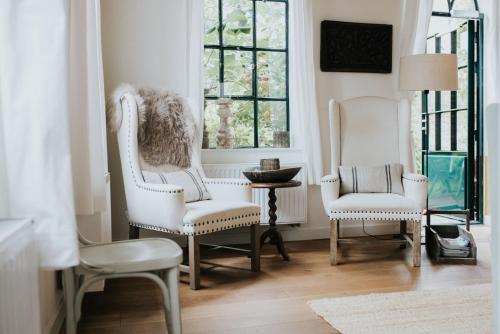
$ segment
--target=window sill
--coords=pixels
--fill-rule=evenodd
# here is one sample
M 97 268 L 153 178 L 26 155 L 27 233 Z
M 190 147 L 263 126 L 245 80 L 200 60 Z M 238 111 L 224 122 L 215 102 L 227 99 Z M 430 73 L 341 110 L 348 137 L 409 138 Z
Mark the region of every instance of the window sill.
M 299 163 L 304 161 L 303 157 L 303 153 L 301 149 L 293 148 L 250 148 L 246 149 L 202 149 L 202 163 L 207 164 L 225 164 L 248 163 L 254 163 L 258 164 L 260 159 L 271 158 L 279 158 L 282 163 Z

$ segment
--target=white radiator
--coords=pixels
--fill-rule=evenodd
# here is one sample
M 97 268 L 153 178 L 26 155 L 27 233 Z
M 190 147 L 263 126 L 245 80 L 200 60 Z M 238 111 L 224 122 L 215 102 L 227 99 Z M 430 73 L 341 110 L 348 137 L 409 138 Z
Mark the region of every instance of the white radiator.
M 38 256 L 34 239 L 32 222 L 29 220 L 4 220 L 0 219 L 0 334 L 29 334 L 40 333 L 40 318 L 38 284 Z
M 305 165 L 301 164 L 282 164 L 281 167 L 294 166 L 301 166 L 302 168 L 298 175 L 294 179 L 302 182 L 301 187 L 280 189 L 276 189 L 277 203 L 277 224 L 301 224 L 307 222 L 307 173 Z M 220 178 L 244 178 L 242 171 L 245 169 L 256 166 L 255 164 L 204 164 L 203 168 L 207 177 Z M 261 224 L 268 224 L 269 215 L 268 214 L 268 189 L 253 189 L 253 202 L 261 206 Z

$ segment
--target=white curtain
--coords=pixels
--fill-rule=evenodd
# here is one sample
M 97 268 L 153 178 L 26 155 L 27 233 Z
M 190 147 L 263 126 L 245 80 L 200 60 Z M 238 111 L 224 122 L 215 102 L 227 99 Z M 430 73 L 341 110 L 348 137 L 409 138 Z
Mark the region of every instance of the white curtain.
M 289 23 L 289 60 L 290 116 L 292 133 L 296 141 L 295 145 L 302 150 L 307 167 L 309 184 L 319 184 L 323 173 L 323 163 L 322 159 L 319 117 L 316 98 L 315 75 L 313 48 L 313 11 L 312 6 L 313 0 L 290 0 L 289 5 L 290 18 Z
M 404 0 L 401 4 L 400 42 L 399 53 L 401 57 L 414 54 L 421 54 L 425 52 L 426 41 L 430 20 L 432 13 L 433 0 Z M 410 98 L 412 92 L 399 92 L 399 100 L 400 98 L 399 108 L 407 112 L 407 114 L 411 114 L 411 107 Z M 414 145 L 411 148 L 410 161 L 406 162 L 410 169 L 408 172 L 415 172 L 416 167 Z M 411 123 L 406 125 L 411 128 Z
M 0 2 L 0 104 L 0 185 L 2 196 L 1 216 L 20 217 L 32 217 L 35 221 L 35 231 L 40 253 L 41 266 L 47 268 L 62 268 L 78 264 L 78 245 L 76 237 L 76 213 L 89 214 L 104 208 L 102 192 L 105 186 L 105 145 L 102 128 L 103 122 L 102 74 L 100 57 L 99 22 L 99 0 L 80 1 L 76 0 L 5 0 Z
M 77 215 L 92 215 L 106 210 L 106 194 L 107 160 L 105 104 L 100 27 L 100 0 L 71 0 L 70 29 L 70 78 L 69 82 L 70 92 L 70 120 L 71 144 L 75 208 Z
M 188 82 L 187 93 L 188 91 L 188 98 L 191 104 L 196 122 L 198 126 L 197 137 L 195 142 L 196 148 L 193 152 L 193 159 L 197 164 L 201 164 L 201 149 L 203 133 L 204 113 L 204 82 L 203 61 L 204 39 L 204 0 L 187 0 L 187 35 L 188 47 L 187 52 L 188 62 L 187 66 Z

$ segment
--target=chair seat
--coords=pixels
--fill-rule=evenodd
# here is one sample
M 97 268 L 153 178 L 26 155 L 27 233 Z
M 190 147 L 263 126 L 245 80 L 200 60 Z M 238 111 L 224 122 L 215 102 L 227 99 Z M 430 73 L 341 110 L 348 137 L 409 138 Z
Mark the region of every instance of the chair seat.
M 87 266 L 106 268 L 114 273 L 122 273 L 139 272 L 161 270 L 175 267 L 181 263 L 182 259 L 182 249 L 174 241 L 167 239 L 153 238 L 147 239 L 129 240 L 110 243 L 85 246 L 80 248 L 80 258 L 82 263 Z
M 198 235 L 203 234 L 256 224 L 260 223 L 260 207 L 256 204 L 249 202 L 236 202 L 216 200 L 197 201 L 196 202 L 186 203 L 186 213 L 183 219 L 183 234 L 192 235 Z
M 327 210 L 331 219 L 350 220 L 421 220 L 422 214 L 421 210 L 418 208 L 418 204 L 409 198 L 397 194 L 385 193 L 349 193 L 341 196 L 327 205 Z

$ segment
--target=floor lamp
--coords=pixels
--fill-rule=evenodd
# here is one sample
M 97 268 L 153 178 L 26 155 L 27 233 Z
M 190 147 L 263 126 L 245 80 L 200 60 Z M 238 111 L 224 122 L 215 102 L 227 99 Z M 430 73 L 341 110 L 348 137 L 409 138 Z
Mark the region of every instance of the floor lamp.
M 425 157 L 425 175 L 429 175 L 428 159 L 429 155 L 429 146 L 428 139 L 426 140 L 426 136 L 429 132 L 428 111 L 428 97 L 429 91 L 454 91 L 458 90 L 458 79 L 457 58 L 456 54 L 420 54 L 401 57 L 400 65 L 399 88 L 402 91 L 423 91 L 422 108 L 422 135 L 423 137 L 422 150 L 426 152 Z M 427 200 L 427 208 L 428 206 L 428 198 Z

